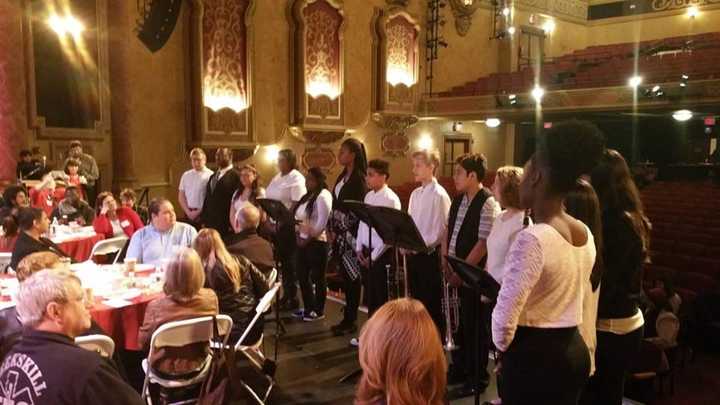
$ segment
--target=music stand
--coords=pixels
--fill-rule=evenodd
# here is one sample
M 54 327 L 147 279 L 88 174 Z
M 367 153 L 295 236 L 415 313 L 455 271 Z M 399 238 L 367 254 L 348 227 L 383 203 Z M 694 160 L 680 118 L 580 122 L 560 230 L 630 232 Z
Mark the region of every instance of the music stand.
M 276 222 L 279 229 L 294 221 L 293 215 L 281 201 L 267 198 L 259 198 L 255 200 L 259 206 L 265 211 L 270 218 Z M 279 300 L 275 299 L 275 306 L 276 328 L 275 355 L 275 361 L 277 361 L 277 353 L 279 336 L 286 334 L 286 329 L 281 319 L 280 312 Z M 277 259 L 277 252 L 276 243 L 272 244 L 274 255 Z M 285 262 L 281 262 L 283 267 Z
M 499 283 L 488 273 L 482 269 L 456 257 L 446 255 L 447 262 L 453 270 L 471 290 L 480 295 L 486 296 L 494 301 L 496 300 L 500 289 Z M 480 328 L 480 317 L 476 317 L 474 321 L 475 323 L 475 336 L 474 340 L 476 356 L 475 357 L 474 396 L 476 405 L 480 404 L 479 379 L 480 351 L 480 338 L 479 334 Z M 483 305 L 480 301 L 477 305 Z M 480 300 L 478 295 L 478 302 Z
M 369 229 L 369 235 L 372 235 L 373 228 L 386 245 L 396 249 L 404 249 L 419 252 L 425 252 L 428 250 L 426 245 L 411 216 L 405 212 L 394 208 L 379 206 L 372 206 L 358 201 L 346 200 L 344 204 L 345 209 L 355 214 L 359 219 L 367 224 Z M 338 382 L 344 382 L 361 374 L 362 370 L 358 369 L 342 377 Z M 407 281 L 407 275 L 406 273 L 404 278 L 405 286 L 405 295 L 408 296 Z M 373 248 L 369 246 L 371 253 Z

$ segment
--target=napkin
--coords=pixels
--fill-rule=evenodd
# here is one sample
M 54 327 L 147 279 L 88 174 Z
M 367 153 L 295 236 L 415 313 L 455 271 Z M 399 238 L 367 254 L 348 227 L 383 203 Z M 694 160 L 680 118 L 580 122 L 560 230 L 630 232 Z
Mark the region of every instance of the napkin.
M 101 303 L 105 305 L 114 308 L 120 308 L 128 306 L 133 305 L 133 303 L 129 301 L 119 298 L 113 298 L 111 299 L 107 299 Z

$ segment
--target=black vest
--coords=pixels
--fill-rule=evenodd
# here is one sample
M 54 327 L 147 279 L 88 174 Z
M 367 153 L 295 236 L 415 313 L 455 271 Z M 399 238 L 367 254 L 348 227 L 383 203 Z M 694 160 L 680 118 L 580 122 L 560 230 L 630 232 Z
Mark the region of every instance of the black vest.
M 484 186 L 475 196 L 469 206 L 457 236 L 455 248 L 455 256 L 461 259 L 466 259 L 478 240 L 478 230 L 483 207 L 485 203 L 492 195 Z M 449 214 L 449 218 L 447 242 L 449 247 L 455 225 L 455 223 L 459 209 L 465 194 L 460 194 L 453 199 Z M 485 261 L 484 257 L 479 265 L 481 268 Z

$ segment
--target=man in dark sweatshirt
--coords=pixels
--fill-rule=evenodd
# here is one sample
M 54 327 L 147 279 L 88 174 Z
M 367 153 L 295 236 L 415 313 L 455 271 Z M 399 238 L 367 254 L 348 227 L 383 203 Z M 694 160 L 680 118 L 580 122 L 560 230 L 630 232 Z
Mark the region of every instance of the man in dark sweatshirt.
M 96 353 L 77 347 L 73 339 L 90 327 L 91 321 L 80 280 L 67 270 L 42 270 L 26 280 L 20 285 L 17 295 L 17 312 L 24 327 L 22 338 L 6 356 L 0 368 L 0 403 L 23 403 L 40 405 L 125 404 L 143 404 L 140 395 L 122 379 L 110 362 Z

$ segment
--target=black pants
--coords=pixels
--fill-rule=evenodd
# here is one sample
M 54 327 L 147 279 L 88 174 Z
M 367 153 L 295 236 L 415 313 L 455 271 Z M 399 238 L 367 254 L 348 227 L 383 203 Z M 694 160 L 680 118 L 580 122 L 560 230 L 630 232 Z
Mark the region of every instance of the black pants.
M 643 326 L 625 335 L 620 335 L 608 332 L 597 331 L 597 345 L 595 355 L 596 372 L 590 379 L 587 390 L 588 403 L 600 405 L 621 405 L 624 392 L 625 375 L 640 347 L 643 337 Z
M 294 232 L 292 229 L 282 228 L 281 229 L 275 239 L 277 257 L 276 262 L 279 263 L 282 277 L 282 284 L 284 293 L 283 298 L 284 301 L 297 299 L 297 290 L 295 264 L 295 252 L 297 248 Z
M 409 290 L 411 297 L 421 301 L 424 305 L 437 327 L 441 337 L 444 337 L 444 319 L 441 306 L 443 282 L 440 266 L 439 252 L 437 250 L 429 254 L 417 254 L 407 257 L 407 266 Z
M 458 371 L 465 375 L 467 384 L 474 384 L 475 366 L 479 366 L 480 387 L 487 386 L 490 377 L 487 370 L 490 345 L 489 323 L 492 312 L 492 303 L 481 303 L 479 294 L 468 288 L 461 287 L 459 292 L 460 298 L 460 321 L 458 329 L 454 336 L 455 341 L 459 348 L 452 352 L 453 367 L 458 367 Z
M 373 260 L 371 269 L 363 268 L 363 285 L 365 289 L 365 300 L 368 310 L 368 318 L 370 318 L 382 305 L 388 301 L 387 265 L 391 265 L 393 254 L 392 249 L 389 249 L 374 261 Z
M 572 405 L 577 404 L 582 390 L 587 380 L 590 368 L 590 360 L 588 350 L 579 333 L 577 327 L 565 328 L 533 328 L 519 326 L 513 340 L 501 360 L 502 386 L 501 396 L 503 405 L 529 405 L 533 404 Z
M 296 266 L 297 274 L 305 311 L 307 312 L 314 311 L 319 315 L 324 314 L 325 303 L 327 293 L 326 276 L 326 272 L 328 253 L 328 243 L 323 241 L 311 240 L 306 246 L 297 248 L 296 255 Z
M 360 303 L 361 289 L 361 279 L 352 280 L 345 269 L 341 269 L 344 281 L 343 289 L 345 294 L 346 304 L 343 310 L 343 323 L 355 323 L 357 319 L 357 315 Z M 340 265 L 344 267 L 344 264 Z

